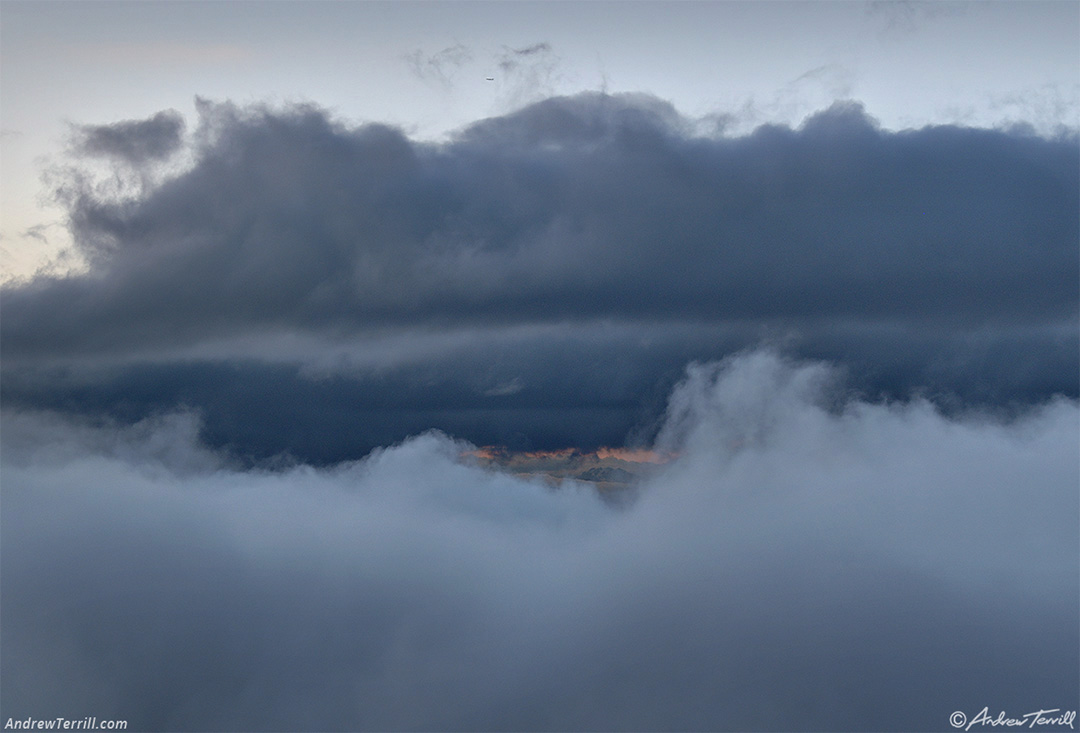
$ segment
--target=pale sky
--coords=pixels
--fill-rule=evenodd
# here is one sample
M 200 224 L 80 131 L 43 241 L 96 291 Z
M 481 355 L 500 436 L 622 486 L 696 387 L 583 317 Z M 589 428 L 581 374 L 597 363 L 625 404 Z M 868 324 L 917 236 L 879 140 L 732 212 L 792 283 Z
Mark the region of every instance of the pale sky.
M 195 97 L 240 103 L 308 101 L 329 109 L 345 122 L 379 121 L 400 125 L 415 137 L 436 138 L 476 119 L 500 114 L 548 96 L 590 90 L 649 93 L 669 101 L 690 118 L 730 117 L 728 134 L 742 133 L 766 121 L 794 125 L 838 99 L 857 100 L 888 129 L 939 123 L 991 126 L 1027 122 L 1043 133 L 1078 125 L 1080 85 L 1080 4 L 1068 2 L 934 3 L 789 2 L 501 2 L 223 2 L 3 2 L 0 6 L 0 116 L 2 120 L 0 267 L 4 279 L 30 274 L 68 241 L 60 208 L 49 205 L 41 173 L 62 160 L 72 124 L 107 124 L 176 109 L 195 127 Z

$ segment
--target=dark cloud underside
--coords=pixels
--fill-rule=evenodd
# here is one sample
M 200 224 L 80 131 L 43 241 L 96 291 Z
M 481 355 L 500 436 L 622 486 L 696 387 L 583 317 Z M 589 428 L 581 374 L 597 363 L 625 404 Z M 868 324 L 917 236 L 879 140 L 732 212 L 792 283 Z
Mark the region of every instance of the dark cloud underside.
M 573 337 L 546 334 L 508 341 L 493 338 L 471 343 L 465 353 L 439 354 L 389 368 L 354 368 L 339 372 L 312 371 L 294 363 L 269 363 L 257 360 L 182 360 L 80 369 L 62 367 L 7 369 L 0 387 L 0 401 L 9 408 L 54 410 L 130 423 L 173 409 L 192 410 L 202 417 L 201 438 L 208 444 L 255 463 L 281 456 L 322 465 L 355 458 L 433 427 L 480 445 L 502 445 L 521 450 L 598 447 L 651 441 L 668 391 L 688 362 L 714 359 L 754 343 L 760 333 L 730 333 L 716 328 L 631 330 L 613 335 L 603 328 L 583 328 Z M 947 334 L 829 334 L 787 344 L 788 350 L 846 365 L 850 389 L 871 399 L 898 399 L 921 393 L 947 410 L 988 409 L 1006 415 L 1054 394 L 1075 395 L 1074 363 L 1079 340 L 1023 333 L 965 343 Z

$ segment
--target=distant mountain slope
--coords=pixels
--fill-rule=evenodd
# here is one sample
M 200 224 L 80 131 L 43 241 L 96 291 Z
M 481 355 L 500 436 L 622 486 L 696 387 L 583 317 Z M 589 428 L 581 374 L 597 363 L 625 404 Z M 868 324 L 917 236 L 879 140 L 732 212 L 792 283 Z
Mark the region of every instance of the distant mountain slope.
M 493 466 L 519 475 L 540 476 L 551 480 L 557 484 L 568 479 L 593 483 L 600 490 L 624 488 L 671 458 L 650 451 L 615 449 L 606 448 L 596 452 L 583 452 L 573 449 L 557 451 L 517 452 L 500 447 L 487 446 L 464 453 L 463 458 L 488 466 Z

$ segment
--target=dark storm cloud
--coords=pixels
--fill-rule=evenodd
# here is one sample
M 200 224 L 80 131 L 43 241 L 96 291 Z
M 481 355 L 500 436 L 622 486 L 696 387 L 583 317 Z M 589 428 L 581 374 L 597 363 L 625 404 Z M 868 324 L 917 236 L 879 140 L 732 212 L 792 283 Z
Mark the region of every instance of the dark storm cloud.
M 115 717 L 149 730 L 943 730 L 952 711 L 1004 710 L 1013 715 L 1076 704 L 1078 684 L 1077 445 L 1080 427 L 1075 404 L 1059 400 L 1008 426 L 989 420 L 947 420 L 925 402 L 888 406 L 845 400 L 841 377 L 822 364 L 793 364 L 765 351 L 691 368 L 671 397 L 660 444 L 681 456 L 639 486 L 639 500 L 615 511 L 578 486 L 550 487 L 458 462 L 463 445 L 432 433 L 328 470 L 239 471 L 194 442 L 195 424 L 184 414 L 126 428 L 91 428 L 45 414 L 5 413 L 2 554 L 3 717 Z
M 165 359 L 79 368 L 64 365 L 5 370 L 0 386 L 0 403 L 10 408 L 55 410 L 131 423 L 174 409 L 194 410 L 202 419 L 200 439 L 242 461 L 259 463 L 283 458 L 324 465 L 362 457 L 375 448 L 394 443 L 433 427 L 481 445 L 504 445 L 520 450 L 597 447 L 651 441 L 666 394 L 688 362 L 712 359 L 760 341 L 767 332 L 695 326 L 655 325 L 560 327 L 515 333 L 446 333 L 446 342 L 406 358 L 400 353 L 411 347 L 399 343 L 359 342 L 356 350 L 373 361 L 350 365 L 343 357 L 315 367 L 292 355 L 277 362 L 260 359 Z M 809 339 L 780 339 L 789 351 L 844 363 L 851 389 L 871 400 L 897 400 L 919 393 L 954 413 L 978 407 L 1007 418 L 1055 394 L 1076 393 L 1075 360 L 1080 347 L 1076 335 L 1020 331 L 1009 334 L 959 336 L 900 331 L 838 332 Z
M 1079 148 L 1075 135 L 1046 140 L 1023 132 L 945 127 L 885 132 L 856 105 L 836 105 L 795 129 L 766 125 L 741 138 L 705 134 L 665 102 L 645 95 L 587 95 L 549 100 L 469 126 L 445 143 L 417 142 L 391 126 L 344 124 L 315 106 L 241 107 L 198 100 L 201 122 L 189 141 L 192 164 L 179 174 L 144 165 L 137 186 L 95 185 L 91 169 L 58 182 L 76 245 L 90 263 L 89 273 L 41 278 L 0 287 L 3 404 L 133 421 L 179 408 L 203 417 L 203 441 L 256 461 L 284 454 L 319 464 L 352 458 L 434 426 L 470 440 L 525 448 L 584 447 L 652 437 L 662 396 L 687 361 L 715 359 L 755 343 L 782 343 L 794 354 L 837 361 L 850 368 L 853 383 L 872 399 L 924 394 L 951 408 L 1022 405 L 1078 393 Z M 179 140 L 181 125 L 171 112 L 149 121 L 86 129 L 130 164 L 157 140 Z M 551 49 L 541 44 L 513 52 L 523 60 L 548 58 Z
M 84 155 L 96 157 L 109 157 L 135 165 L 166 159 L 180 148 L 185 125 L 183 117 L 174 110 L 161 111 L 147 120 L 126 121 L 100 126 L 86 125 L 77 128 L 75 138 L 75 150 Z
M 185 343 L 257 329 L 353 330 L 398 325 L 625 319 L 775 320 L 806 325 L 827 321 L 907 323 L 933 327 L 1074 322 L 1077 306 L 1078 148 L 1074 139 L 1052 141 L 1004 132 L 944 127 L 894 133 L 880 130 L 856 107 L 833 107 L 796 130 L 766 126 L 741 139 L 694 137 L 689 124 L 665 104 L 650 98 L 589 95 L 548 100 L 510 115 L 476 123 L 446 145 L 421 144 L 386 126 L 345 127 L 310 107 L 275 111 L 207 105 L 194 167 L 133 200 L 105 201 L 87 189 L 70 195 L 75 240 L 96 259 L 89 276 L 39 281 L 3 290 L 5 355 L 59 354 Z M 145 127 L 109 127 L 115 150 L 140 149 Z

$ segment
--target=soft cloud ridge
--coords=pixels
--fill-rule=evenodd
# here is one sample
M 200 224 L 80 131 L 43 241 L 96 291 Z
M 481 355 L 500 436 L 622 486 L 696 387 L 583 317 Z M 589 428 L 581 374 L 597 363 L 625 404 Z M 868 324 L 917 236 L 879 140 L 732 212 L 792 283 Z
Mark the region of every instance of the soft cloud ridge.
M 749 730 L 941 730 L 953 710 L 977 711 L 987 704 L 1017 712 L 1074 705 L 1078 688 L 1078 409 L 1075 401 L 1055 399 L 1008 423 L 988 417 L 947 418 L 925 400 L 893 405 L 852 399 L 835 367 L 791 360 L 765 349 L 691 367 L 671 395 L 658 446 L 679 456 L 639 485 L 634 503 L 612 508 L 583 485 L 550 486 L 475 466 L 459 457 L 468 446 L 439 433 L 425 433 L 356 461 L 323 468 L 244 469 L 200 445 L 190 415 L 130 427 L 73 425 L 58 415 L 5 411 L 3 430 L 3 716 L 115 716 L 145 730 Z

